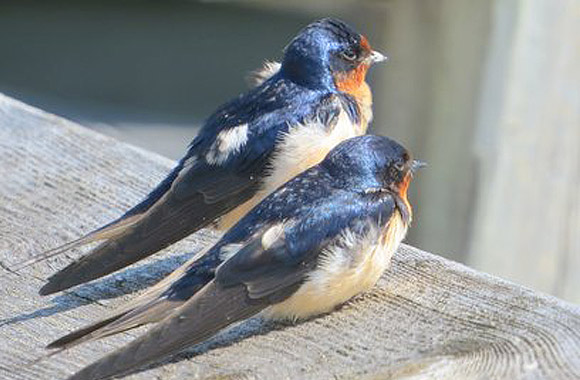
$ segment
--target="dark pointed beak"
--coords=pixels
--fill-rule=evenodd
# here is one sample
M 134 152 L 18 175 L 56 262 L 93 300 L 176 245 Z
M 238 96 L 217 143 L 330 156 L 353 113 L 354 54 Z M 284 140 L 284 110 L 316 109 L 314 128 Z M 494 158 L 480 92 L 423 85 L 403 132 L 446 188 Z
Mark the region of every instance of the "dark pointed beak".
M 423 167 L 427 166 L 427 163 L 417 160 L 413 160 L 410 168 L 411 172 L 414 173 L 419 169 L 423 168 Z
M 377 63 L 386 61 L 388 58 L 380 52 L 372 50 L 370 54 L 365 60 L 367 64 L 371 65 Z

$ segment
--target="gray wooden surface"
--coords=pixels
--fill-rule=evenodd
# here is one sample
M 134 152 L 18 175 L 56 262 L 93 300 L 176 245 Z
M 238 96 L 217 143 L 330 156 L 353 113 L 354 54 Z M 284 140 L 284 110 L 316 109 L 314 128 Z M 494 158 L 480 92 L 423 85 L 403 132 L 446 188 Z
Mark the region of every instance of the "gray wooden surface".
M 169 361 L 133 375 L 129 379 L 439 379 L 443 378 L 482 379 L 567 379 L 580 378 L 580 308 L 405 245 L 395 256 L 392 267 L 372 292 L 359 297 L 332 314 L 295 325 L 266 324 L 256 319 L 248 321 Z M 43 298 L 36 294 L 45 277 L 83 252 L 76 251 L 14 274 L 5 269 L 30 255 L 75 238 L 116 217 L 142 197 L 168 171 L 172 163 L 166 159 L 97 134 L 72 123 L 0 95 L 0 379 L 60 379 L 135 336 L 139 331 L 88 344 L 54 357 L 36 366 L 23 366 L 43 353 L 43 345 L 69 331 L 102 317 L 169 271 L 217 236 L 204 230 L 145 263 L 54 297 Z
M 561 0 L 553 2 L 530 0 L 523 2 L 504 0 L 494 0 L 494 13 L 508 15 L 502 19 L 497 16 L 484 81 L 476 141 L 476 149 L 481 166 L 478 181 L 480 185 L 476 201 L 477 209 L 468 263 L 479 269 L 495 273 L 580 304 L 580 277 L 577 272 L 580 262 L 580 40 L 580 3 L 576 0 Z

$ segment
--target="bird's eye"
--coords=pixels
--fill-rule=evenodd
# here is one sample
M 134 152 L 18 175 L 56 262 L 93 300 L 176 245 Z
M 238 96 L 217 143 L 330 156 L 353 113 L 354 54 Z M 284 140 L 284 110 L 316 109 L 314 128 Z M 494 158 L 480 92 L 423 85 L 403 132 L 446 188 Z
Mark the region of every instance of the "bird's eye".
M 342 58 L 343 58 L 348 61 L 353 61 L 357 59 L 357 55 L 356 52 L 350 49 L 349 50 L 343 51 L 341 54 Z

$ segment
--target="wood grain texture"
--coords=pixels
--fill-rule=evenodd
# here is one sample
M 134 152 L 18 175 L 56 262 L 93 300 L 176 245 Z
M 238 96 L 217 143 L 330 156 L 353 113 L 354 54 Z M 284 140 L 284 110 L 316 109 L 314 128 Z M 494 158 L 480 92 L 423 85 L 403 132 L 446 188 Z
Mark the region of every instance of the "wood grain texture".
M 580 40 L 580 3 L 575 0 L 564 0 L 548 3 L 541 0 L 518 1 L 493 0 L 495 18 L 484 82 L 475 148 L 480 159 L 479 189 L 476 201 L 477 208 L 468 263 L 476 268 L 513 279 L 518 282 L 580 304 L 580 277 L 577 272 L 580 262 Z
M 247 321 L 164 363 L 132 375 L 128 379 L 435 379 L 451 378 L 472 379 L 580 379 L 580 308 L 405 245 L 395 256 L 392 267 L 372 291 L 357 298 L 332 314 L 295 325 L 267 324 L 257 319 Z M 203 231 L 168 249 L 145 263 L 54 297 L 42 298 L 36 294 L 43 279 L 81 253 L 76 251 L 14 274 L 5 269 L 30 255 L 77 237 L 119 215 L 143 196 L 171 167 L 170 161 L 103 136 L 0 95 L 0 300 L 0 379 L 56 379 L 63 378 L 137 335 L 140 331 L 87 344 L 49 359 L 39 365 L 26 367 L 25 363 L 41 355 L 45 344 L 67 332 L 100 318 L 175 267 L 216 237 L 212 232 Z

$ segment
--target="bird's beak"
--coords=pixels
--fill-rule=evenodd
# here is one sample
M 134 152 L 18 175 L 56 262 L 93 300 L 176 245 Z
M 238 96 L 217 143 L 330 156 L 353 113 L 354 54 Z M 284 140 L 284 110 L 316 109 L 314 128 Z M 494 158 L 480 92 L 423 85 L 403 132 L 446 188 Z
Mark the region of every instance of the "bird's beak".
M 419 169 L 424 167 L 427 166 L 427 163 L 417 160 L 413 160 L 410 167 L 411 172 L 414 173 Z
M 370 54 L 366 59 L 366 63 L 370 65 L 381 62 L 386 61 L 388 58 L 380 52 L 373 50 Z

